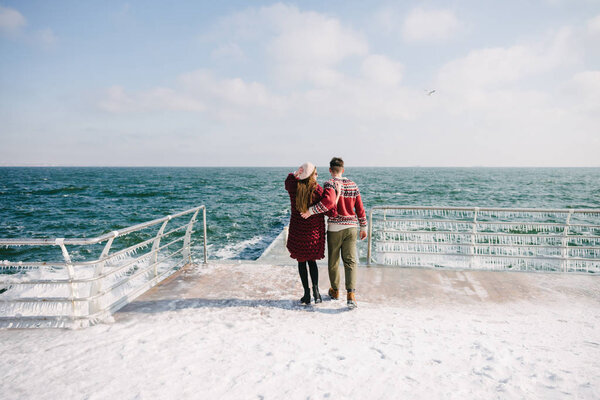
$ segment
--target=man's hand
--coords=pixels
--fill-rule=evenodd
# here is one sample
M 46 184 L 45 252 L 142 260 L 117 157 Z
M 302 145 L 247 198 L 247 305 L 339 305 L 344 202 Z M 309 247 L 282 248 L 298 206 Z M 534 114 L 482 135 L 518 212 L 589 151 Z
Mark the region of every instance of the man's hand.
M 301 213 L 301 215 L 304 219 L 308 219 L 312 214 L 308 211 Z
M 360 238 L 360 240 L 364 240 L 367 236 L 367 231 L 365 230 L 361 230 L 359 234 Z
M 335 204 L 337 205 L 339 202 L 339 200 L 341 197 L 342 183 L 338 181 L 335 181 L 335 187 L 336 195 Z
M 338 181 L 335 181 L 335 188 L 336 194 L 340 194 L 341 193 L 342 183 Z

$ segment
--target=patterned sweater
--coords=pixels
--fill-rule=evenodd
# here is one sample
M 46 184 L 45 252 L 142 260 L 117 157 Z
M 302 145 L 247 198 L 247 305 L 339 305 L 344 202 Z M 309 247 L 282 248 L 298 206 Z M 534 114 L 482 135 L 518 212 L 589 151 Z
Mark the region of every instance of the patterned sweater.
M 352 181 L 346 178 L 342 177 L 340 178 L 333 178 L 323 184 L 324 196 L 320 202 L 309 208 L 310 214 L 317 214 L 324 213 L 335 207 L 335 200 L 336 196 L 335 189 L 335 181 L 342 182 L 341 195 L 337 207 L 337 216 L 328 218 L 328 231 L 338 231 L 359 225 L 361 230 L 367 230 L 367 220 L 365 211 L 358 186 Z

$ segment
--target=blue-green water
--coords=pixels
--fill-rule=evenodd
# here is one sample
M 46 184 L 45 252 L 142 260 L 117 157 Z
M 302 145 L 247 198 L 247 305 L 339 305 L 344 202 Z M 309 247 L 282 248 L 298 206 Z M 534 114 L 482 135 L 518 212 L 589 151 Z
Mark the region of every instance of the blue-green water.
M 289 201 L 283 182 L 292 168 L 47 168 L 20 168 L 0 167 L 0 238 L 19 238 L 92 237 L 199 205 L 207 205 L 209 258 L 256 259 L 289 221 Z M 600 208 L 600 168 L 348 168 L 345 175 L 359 183 L 366 209 L 376 205 L 412 205 L 565 208 Z M 0 249 L 0 260 L 41 258 L 35 251 Z M 319 167 L 321 180 L 327 178 L 327 168 Z M 196 241 L 200 240 L 202 234 L 196 234 Z

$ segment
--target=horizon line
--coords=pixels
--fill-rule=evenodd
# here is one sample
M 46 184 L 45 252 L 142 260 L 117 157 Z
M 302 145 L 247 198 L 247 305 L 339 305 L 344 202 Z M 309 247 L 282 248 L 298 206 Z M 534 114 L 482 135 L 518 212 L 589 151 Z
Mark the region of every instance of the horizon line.
M 15 165 L 0 165 L 0 168 L 291 168 L 296 168 L 292 165 L 271 165 L 267 166 L 241 165 L 72 165 L 50 164 L 35 164 L 29 165 L 25 164 Z M 447 165 L 443 166 L 429 165 L 408 165 L 404 166 L 368 165 L 352 165 L 345 168 L 600 168 L 600 165 L 590 166 L 546 166 L 524 165 L 502 165 L 498 166 L 490 165 L 475 165 L 465 166 Z M 319 168 L 327 165 L 315 165 Z

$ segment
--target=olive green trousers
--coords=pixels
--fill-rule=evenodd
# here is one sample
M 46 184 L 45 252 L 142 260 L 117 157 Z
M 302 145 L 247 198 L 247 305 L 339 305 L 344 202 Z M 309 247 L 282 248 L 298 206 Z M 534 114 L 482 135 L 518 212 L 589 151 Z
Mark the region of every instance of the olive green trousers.
M 331 286 L 334 290 L 339 290 L 339 264 L 340 252 L 343 261 L 345 273 L 345 282 L 346 290 L 355 290 L 357 267 L 357 252 L 356 245 L 358 228 L 353 227 L 344 229 L 336 232 L 328 231 L 327 234 L 328 258 L 328 269 Z

